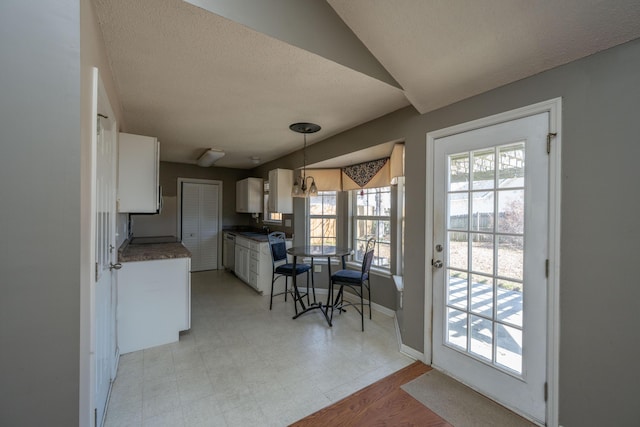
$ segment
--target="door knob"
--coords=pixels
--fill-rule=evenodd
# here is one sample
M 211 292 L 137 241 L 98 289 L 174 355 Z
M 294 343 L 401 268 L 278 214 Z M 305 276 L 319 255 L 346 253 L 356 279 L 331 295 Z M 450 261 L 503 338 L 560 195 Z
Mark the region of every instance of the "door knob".
M 431 262 L 433 267 L 438 269 L 443 267 L 443 264 L 441 260 L 436 260 Z
M 122 268 L 122 264 L 120 263 L 115 263 L 117 264 L 110 263 L 109 268 L 111 270 L 116 269 L 114 270 L 118 270 Z

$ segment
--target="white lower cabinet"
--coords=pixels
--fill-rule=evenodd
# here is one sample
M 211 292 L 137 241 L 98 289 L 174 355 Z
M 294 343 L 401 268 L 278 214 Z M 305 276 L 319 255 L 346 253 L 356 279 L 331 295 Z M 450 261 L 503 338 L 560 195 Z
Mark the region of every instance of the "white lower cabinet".
M 269 294 L 271 289 L 272 267 L 272 263 L 270 249 L 268 242 L 259 242 L 254 240 L 241 237 L 236 235 L 235 258 L 235 271 L 236 276 L 259 292 L 265 294 Z
M 248 282 L 249 274 L 249 240 L 236 236 L 235 251 L 235 264 L 234 271 L 237 277 L 246 282 Z
M 191 319 L 190 258 L 177 258 L 173 259 L 154 260 L 122 263 L 122 268 L 118 271 L 117 326 L 119 352 L 123 354 L 143 349 L 178 341 L 180 331 L 191 329 Z

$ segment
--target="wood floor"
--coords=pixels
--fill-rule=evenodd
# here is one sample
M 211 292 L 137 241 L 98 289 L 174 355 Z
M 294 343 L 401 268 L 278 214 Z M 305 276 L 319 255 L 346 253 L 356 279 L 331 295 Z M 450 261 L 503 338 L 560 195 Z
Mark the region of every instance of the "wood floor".
M 421 362 L 415 362 L 405 368 L 349 396 L 344 399 L 309 416 L 293 424 L 294 427 L 318 426 L 419 426 L 429 427 L 454 427 L 416 400 L 399 387 L 432 369 Z

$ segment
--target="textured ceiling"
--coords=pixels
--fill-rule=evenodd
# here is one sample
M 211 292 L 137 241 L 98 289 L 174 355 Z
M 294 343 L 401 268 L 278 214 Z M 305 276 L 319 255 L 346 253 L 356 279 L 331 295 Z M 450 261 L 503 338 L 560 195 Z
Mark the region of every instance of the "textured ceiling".
M 199 0 L 200 5 L 220 9 L 211 11 L 180 0 L 138 0 L 132 1 L 94 0 L 124 116 L 123 129 L 128 132 L 156 136 L 161 140 L 161 160 L 193 164 L 206 148 L 222 149 L 228 154 L 215 164 L 222 167 L 253 168 L 252 155 L 266 162 L 302 148 L 302 138 L 287 128 L 292 122 L 311 121 L 321 125 L 323 130 L 308 137 L 311 144 L 411 104 L 420 112 L 426 112 L 590 54 L 640 36 L 640 3 L 636 0 L 538 0 L 436 1 L 328 0 L 329 9 L 316 1 L 305 6 L 297 0 L 260 0 L 260 13 L 250 14 L 252 3 L 227 0 Z M 302 14 L 312 5 L 319 25 L 294 25 L 282 32 L 282 22 L 266 20 L 268 10 Z M 345 57 L 344 51 L 333 56 L 330 46 L 339 47 L 337 24 L 356 34 L 356 43 L 345 40 L 344 45 L 361 51 Z M 378 71 L 368 73 L 379 64 L 398 84 L 393 84 Z M 324 32 L 318 26 L 338 20 Z M 304 42 L 293 44 L 297 33 Z M 325 38 L 324 46 L 313 42 Z M 287 16 L 288 22 L 295 22 L 295 16 Z
M 339 15 L 404 89 L 408 98 L 416 109 L 423 113 L 572 61 L 618 44 L 640 37 L 640 0 L 456 0 L 405 0 L 401 1 L 367 0 L 327 0 Z
M 234 22 L 179 0 L 146 0 L 126 1 L 96 0 L 96 6 L 124 115 L 126 132 L 157 136 L 161 143 L 161 160 L 193 164 L 205 148 L 221 149 L 227 153 L 215 166 L 255 168 L 250 158 L 256 155 L 266 162 L 299 149 L 303 146 L 303 137 L 288 129 L 293 122 L 310 121 L 321 124 L 322 130 L 307 139 L 312 143 L 410 104 L 401 90 L 309 52 L 256 32 Z

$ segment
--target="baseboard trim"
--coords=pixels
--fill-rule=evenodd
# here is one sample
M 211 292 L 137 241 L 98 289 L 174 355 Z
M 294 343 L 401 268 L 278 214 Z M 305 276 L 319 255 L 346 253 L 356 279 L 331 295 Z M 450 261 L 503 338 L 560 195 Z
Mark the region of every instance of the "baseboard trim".
M 396 334 L 398 349 L 402 354 L 402 347 L 403 343 L 402 342 L 402 338 L 397 316 L 398 315 L 394 316 L 394 322 Z
M 428 365 L 430 364 L 425 361 L 425 358 L 424 353 L 418 351 L 404 344 L 401 344 L 400 348 L 400 352 L 405 355 L 416 360 L 418 360 Z
M 374 310 L 389 317 L 395 318 L 395 311 L 374 302 L 372 302 L 371 305 L 372 310 Z M 344 292 L 343 296 L 347 301 L 352 302 L 359 302 L 359 298 L 352 294 Z M 326 297 L 328 293 L 328 289 L 322 288 L 315 290 L 316 295 L 322 295 Z M 370 302 L 365 298 L 363 303 L 367 304 Z
M 398 345 L 400 352 L 410 358 L 426 363 L 424 353 L 418 351 L 402 343 L 402 338 L 399 327 L 396 312 L 388 308 L 372 302 L 371 306 L 373 311 L 374 310 L 382 314 L 393 318 L 395 326 Z M 345 292 L 344 295 L 345 299 L 351 302 L 359 302 L 357 296 Z M 329 289 L 321 288 L 315 290 L 316 296 L 320 295 L 326 298 Z M 368 300 L 364 299 L 365 303 L 368 303 Z
M 399 352 L 415 360 L 418 360 L 426 364 L 425 358 L 424 354 L 402 343 L 402 337 L 399 326 L 397 316 L 394 316 L 394 322 L 395 326 Z

